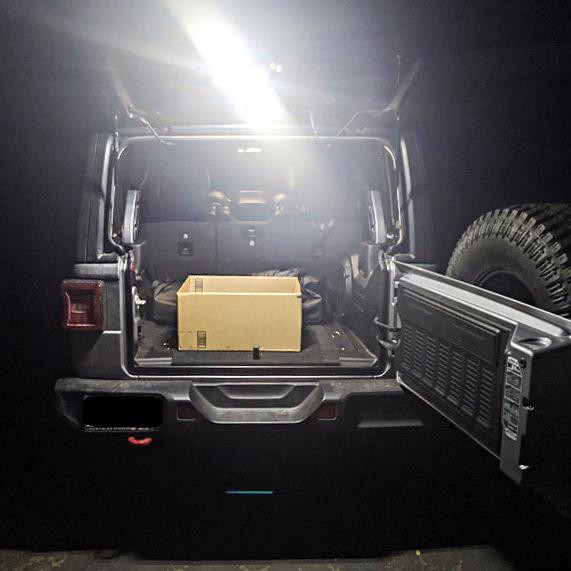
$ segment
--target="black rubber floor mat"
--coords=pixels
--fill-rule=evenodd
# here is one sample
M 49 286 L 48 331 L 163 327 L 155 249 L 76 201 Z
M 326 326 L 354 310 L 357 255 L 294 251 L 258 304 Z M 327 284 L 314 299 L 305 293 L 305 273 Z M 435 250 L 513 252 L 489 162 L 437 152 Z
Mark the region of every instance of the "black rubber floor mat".
M 253 352 L 237 351 L 173 351 L 172 365 L 210 365 L 214 364 L 223 365 L 255 365 L 260 366 L 267 365 L 336 366 L 340 365 L 338 351 L 331 337 L 327 332 L 324 326 L 316 325 L 304 328 L 302 340 L 302 350 L 298 352 L 268 352 L 260 351 L 260 359 L 255 359 Z

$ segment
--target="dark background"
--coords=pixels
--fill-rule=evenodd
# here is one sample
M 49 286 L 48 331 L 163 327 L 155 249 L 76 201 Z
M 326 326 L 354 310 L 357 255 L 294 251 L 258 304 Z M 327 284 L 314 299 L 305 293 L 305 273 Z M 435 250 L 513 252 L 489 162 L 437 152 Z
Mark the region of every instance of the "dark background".
M 569 528 L 535 495 L 517 489 L 496 473 L 495 464 L 474 446 L 435 419 L 436 437 L 416 440 L 400 434 L 394 441 L 375 435 L 320 434 L 309 440 L 301 431 L 211 430 L 187 442 L 163 443 L 152 450 L 130 450 L 121 438 L 92 439 L 69 431 L 53 415 L 53 382 L 69 371 L 66 338 L 60 330 L 57 286 L 73 264 L 80 186 L 90 134 L 110 128 L 115 102 L 106 71 L 110 58 L 120 70 L 137 105 L 167 115 L 177 112 L 184 121 L 220 121 L 220 109 L 202 97 L 205 79 L 172 63 L 185 59 L 197 61 L 180 27 L 162 2 L 60 1 L 1 2 L 0 128 L 3 368 L 0 406 L 3 446 L 0 510 L 0 547 L 36 549 L 113 547 L 169 557 L 370 556 L 395 549 L 480 543 L 496 544 L 522 565 L 537 549 L 554 561 Z M 571 169 L 567 143 L 571 114 L 569 7 L 554 3 L 388 2 L 337 1 L 227 2 L 222 4 L 263 60 L 283 62 L 287 80 L 339 91 L 338 108 L 325 96 L 313 108 L 317 121 L 344 123 L 357 108 L 388 95 L 394 86 L 393 53 L 402 53 L 404 66 L 421 54 L 426 60 L 407 111 L 422 136 L 435 206 L 435 258 L 442 270 L 457 238 L 469 222 L 485 211 L 519 202 L 568 200 Z M 269 502 L 261 498 L 231 503 L 221 493 L 225 485 L 273 485 L 282 492 Z

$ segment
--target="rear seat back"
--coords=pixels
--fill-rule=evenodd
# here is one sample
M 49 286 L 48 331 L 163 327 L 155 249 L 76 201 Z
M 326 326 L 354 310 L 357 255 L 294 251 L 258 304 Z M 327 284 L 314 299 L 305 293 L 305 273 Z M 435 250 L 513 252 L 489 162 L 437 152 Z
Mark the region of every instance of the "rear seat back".
M 141 226 L 141 235 L 147 243 L 146 260 L 146 267 L 153 280 L 163 281 L 173 278 L 183 278 L 190 274 L 207 274 L 216 273 L 216 233 L 214 220 L 208 221 L 183 221 L 147 223 Z
M 280 222 L 276 220 L 266 224 L 258 224 L 246 225 L 230 221 L 219 222 L 217 228 L 218 262 L 218 271 L 222 274 L 247 274 L 257 271 L 275 268 L 284 268 L 306 264 L 311 258 L 311 225 L 304 222 L 294 221 Z
M 142 204 L 140 234 L 142 239 L 147 241 L 146 260 L 145 264 L 152 279 L 160 281 L 176 278 L 183 278 L 192 273 L 216 273 L 216 234 L 215 221 L 210 208 L 210 185 L 209 172 L 206 166 L 197 166 L 192 163 L 185 164 L 179 169 L 162 173 L 162 184 L 149 189 Z
M 342 168 L 332 170 L 330 163 L 328 169 L 304 168 L 307 163 L 299 158 L 295 168 L 286 169 L 283 179 L 283 194 L 273 195 L 273 211 L 280 213 L 268 222 L 254 222 L 246 224 L 228 218 L 219 220 L 217 227 L 218 273 L 244 274 L 271 269 L 285 269 L 289 267 L 311 267 L 320 259 L 342 257 L 356 251 L 362 238 L 362 230 L 359 211 L 360 194 L 354 180 L 342 180 L 345 175 Z M 249 220 L 246 216 L 241 220 Z
M 343 222 L 324 225 L 308 220 L 276 219 L 269 223 L 246 225 L 230 221 L 220 221 L 217 226 L 217 246 L 218 274 L 246 274 L 267 269 L 305 266 L 310 267 L 321 258 L 339 258 L 357 250 L 361 236 L 361 225 L 357 222 Z

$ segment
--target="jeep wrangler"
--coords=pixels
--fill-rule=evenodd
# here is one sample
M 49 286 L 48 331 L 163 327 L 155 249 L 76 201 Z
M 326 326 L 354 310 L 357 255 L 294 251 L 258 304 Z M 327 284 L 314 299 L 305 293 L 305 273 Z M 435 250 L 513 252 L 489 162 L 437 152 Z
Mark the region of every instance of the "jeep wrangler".
M 563 475 L 562 452 L 568 449 L 571 347 L 569 241 L 569 208 L 563 205 L 527 205 L 490 213 L 469 227 L 453 255 L 447 276 L 436 273 L 431 261 L 431 205 L 419 138 L 412 132 L 380 128 L 363 132 L 333 129 L 316 134 L 311 128 L 227 126 L 223 127 L 173 127 L 162 135 L 133 127 L 95 136 L 91 143 L 81 201 L 76 265 L 61 287 L 64 327 L 70 330 L 75 377 L 56 381 L 57 409 L 70 424 L 89 433 L 124 432 L 137 444 L 150 442 L 154 434 L 185 434 L 198 424 L 282 424 L 342 421 L 356 401 L 380 427 L 419 426 L 417 399 L 431 406 L 498 459 L 500 469 L 516 482 L 540 482 Z M 299 276 L 303 293 L 302 349 L 299 353 L 182 351 L 177 350 L 176 291 L 187 275 L 250 275 L 262 272 Z

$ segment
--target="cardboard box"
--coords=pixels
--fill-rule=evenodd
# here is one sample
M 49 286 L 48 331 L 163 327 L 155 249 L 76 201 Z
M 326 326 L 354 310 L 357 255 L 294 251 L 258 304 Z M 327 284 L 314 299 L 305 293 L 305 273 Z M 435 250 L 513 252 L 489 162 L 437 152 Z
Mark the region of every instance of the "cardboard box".
M 295 277 L 255 276 L 189 276 L 177 292 L 179 350 L 251 351 L 255 346 L 264 351 L 301 351 L 302 303 L 299 280 Z

